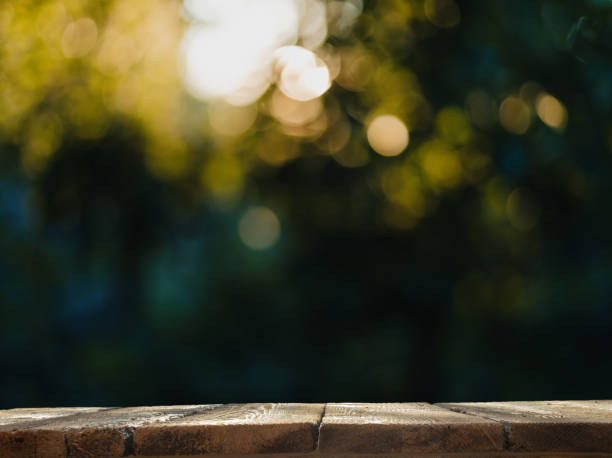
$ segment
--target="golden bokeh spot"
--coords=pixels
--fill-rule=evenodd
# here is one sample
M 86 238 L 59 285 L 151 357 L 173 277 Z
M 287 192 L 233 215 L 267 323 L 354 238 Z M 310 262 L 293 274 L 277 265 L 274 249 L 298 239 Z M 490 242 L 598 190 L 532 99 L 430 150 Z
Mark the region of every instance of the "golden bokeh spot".
M 273 166 L 279 166 L 296 158 L 299 154 L 298 144 L 294 140 L 279 134 L 277 130 L 271 130 L 254 145 L 254 151 L 259 158 L 266 163 Z
M 216 157 L 211 160 L 204 166 L 201 176 L 201 184 L 208 190 L 220 201 L 229 201 L 234 199 L 239 196 L 243 189 L 245 178 L 245 172 L 244 167 L 240 161 L 236 158 L 230 155 L 222 157 Z
M 209 123 L 215 133 L 224 136 L 237 136 L 244 133 L 252 126 L 256 119 L 257 115 L 257 109 L 256 105 L 238 106 L 234 106 L 220 100 L 209 104 L 208 115 Z
M 437 140 L 433 140 L 426 143 L 419 148 L 419 155 L 423 171 L 429 182 L 436 188 L 454 188 L 462 181 L 462 167 L 460 159 L 456 151 L 443 142 Z
M 315 120 L 320 115 L 323 110 L 323 104 L 321 98 L 319 97 L 305 101 L 299 101 L 286 96 L 281 90 L 275 90 L 269 100 L 268 105 L 268 110 L 271 115 L 280 122 L 285 125 L 292 126 L 302 126 Z
M 294 137 L 297 137 L 310 140 L 314 140 L 320 137 L 324 133 L 328 125 L 326 111 L 321 111 L 318 117 L 312 121 L 306 124 L 294 126 L 292 125 L 283 125 L 281 128 L 284 134 Z
M 30 178 L 34 178 L 43 172 L 51 156 L 59 146 L 61 142 L 63 131 L 63 126 L 60 118 L 56 115 L 49 113 L 43 113 L 31 119 L 22 143 L 21 162 L 26 173 Z
M 341 37 L 345 37 L 350 33 L 352 26 L 362 12 L 363 5 L 361 0 L 348 0 L 344 1 L 335 1 L 327 2 L 326 7 L 326 12 L 328 27 L 330 35 Z
M 413 98 L 414 95 L 420 95 L 420 86 L 417 76 L 412 72 L 406 69 L 399 70 L 395 67 L 388 65 L 382 65 L 378 64 L 372 83 L 366 91 L 360 94 L 360 97 L 365 104 L 376 108 L 377 113 L 392 113 L 404 120 L 409 113 L 414 110 L 415 106 L 420 105 L 418 100 Z
M 92 50 L 96 43 L 98 34 L 98 29 L 94 20 L 88 17 L 83 17 L 69 24 L 65 29 L 62 38 L 62 50 L 65 56 L 70 58 L 81 57 L 87 54 Z
M 127 33 L 123 34 L 117 31 L 107 31 L 102 39 L 102 43 L 96 57 L 98 65 L 102 71 L 112 74 L 115 73 L 123 75 L 127 73 L 143 56 L 143 48 L 138 46 L 134 38 Z
M 280 236 L 280 223 L 278 218 L 274 212 L 266 207 L 251 207 L 245 213 L 240 220 L 238 226 L 238 231 L 241 241 L 250 248 L 256 250 L 264 250 L 270 248 L 277 243 Z
M 36 34 L 48 43 L 56 46 L 61 39 L 65 28 L 70 21 L 70 17 L 66 9 L 64 4 L 56 1 L 50 1 L 42 4 L 37 13 L 35 21 L 36 27 Z
M 61 141 L 61 133 L 55 138 L 51 130 L 31 127 L 39 124 L 35 114 L 43 109 L 54 112 L 61 121 L 62 130 L 82 138 L 94 139 L 105 135 L 111 118 L 119 111 L 142 126 L 148 144 L 147 161 L 153 173 L 160 176 L 175 175 L 177 170 L 183 170 L 188 153 L 181 139 L 180 96 L 182 92 L 176 62 L 176 53 L 184 27 L 179 15 L 180 9 L 176 3 L 163 0 L 115 0 L 104 6 L 71 1 L 49 0 L 38 2 L 4 2 L 0 7 L 0 53 L 2 60 L 0 103 L 0 127 L 4 134 L 22 142 L 22 163 L 31 177 L 44 168 L 45 158 L 53 154 L 56 142 Z M 91 60 L 77 65 L 67 58 L 78 58 L 92 56 Z M 103 21 L 94 22 L 108 7 L 108 12 Z M 39 130 L 41 135 L 33 136 L 28 133 Z
M 319 97 L 327 91 L 331 84 L 330 74 L 325 62 L 317 56 L 312 51 L 300 46 L 285 46 L 280 48 L 275 52 L 276 60 L 276 67 L 278 74 L 277 84 L 281 91 L 289 97 L 296 100 L 305 101 Z
M 436 26 L 442 28 L 450 28 L 458 25 L 461 19 L 461 16 L 459 8 L 454 0 L 425 0 L 424 9 L 427 19 Z
M 382 172 L 380 179 L 380 184 L 383 191 L 388 200 L 394 204 L 403 208 L 404 213 L 408 212 L 412 219 L 419 219 L 427 212 L 426 199 L 421 179 L 415 170 L 410 167 L 405 166 L 403 167 L 391 167 Z
M 386 17 L 394 15 L 403 21 L 408 21 L 412 19 L 417 12 L 418 4 L 420 2 L 415 2 L 403 0 L 387 0 L 379 4 L 382 11 L 382 15 Z
M 14 133 L 20 125 L 28 111 L 32 108 L 38 97 L 37 93 L 33 91 L 25 91 L 9 83 L 0 74 L 0 85 L 2 85 L 2 89 L 0 92 L 0 106 L 2 109 L 2 116 L 0 116 L 0 124 L 8 133 Z
M 398 118 L 392 115 L 381 115 L 373 119 L 368 126 L 367 131 L 367 138 L 370 145 L 374 151 L 383 156 L 397 156 L 408 146 L 409 140 L 409 133 L 405 124 Z
M 555 130 L 559 131 L 563 131 L 567 123 L 568 114 L 566 108 L 560 101 L 551 95 L 546 93 L 541 93 L 537 98 L 535 104 L 537 114 L 544 123 Z
M 538 223 L 539 217 L 539 209 L 532 196 L 525 189 L 518 188 L 513 190 L 508 197 L 506 205 L 506 210 L 509 221 L 517 230 L 526 231 L 531 229 Z
M 518 135 L 524 134 L 529 128 L 531 120 L 531 112 L 528 105 L 520 98 L 513 96 L 509 96 L 503 100 L 500 106 L 499 113 L 500 124 L 509 132 Z
M 150 141 L 149 145 L 147 146 L 145 159 L 150 172 L 156 177 L 163 180 L 170 180 L 178 178 L 184 174 L 188 169 L 190 161 L 189 150 L 183 141 L 177 138 L 167 137 L 159 137 Z
M 438 132 L 443 139 L 451 144 L 458 145 L 462 145 L 466 143 L 470 140 L 472 133 L 470 124 L 463 110 L 455 106 L 444 107 L 437 115 L 435 123 Z
M 337 50 L 330 44 L 325 44 L 316 50 L 315 54 L 325 63 L 328 69 L 330 81 L 334 81 L 340 73 L 342 66 L 342 60 L 341 56 Z
M 341 59 L 341 65 L 339 74 L 336 78 L 336 82 L 344 88 L 353 91 L 362 91 L 373 76 L 375 65 L 374 59 L 370 55 L 360 48 L 344 48 L 339 51 Z
M 78 136 L 82 138 L 92 139 L 99 138 L 104 135 L 108 127 L 109 121 L 109 114 L 96 93 L 87 87 L 78 87 L 72 89 L 65 100 L 65 109 L 72 126 L 75 130 Z
M 132 114 L 137 111 L 137 107 L 142 106 L 142 98 L 145 97 L 142 81 L 138 76 L 132 75 L 127 75 L 119 80 L 115 89 L 109 96 L 106 101 L 107 105 L 111 109 L 128 114 Z
M 377 17 L 369 25 L 373 38 L 385 47 L 392 47 L 405 48 L 411 46 L 415 40 L 415 35 L 411 26 L 411 16 L 412 10 L 410 9 L 408 15 L 402 14 L 405 9 L 400 6 L 409 3 L 405 1 L 396 2 L 391 6 L 382 10 L 376 14 Z
M 318 148 L 327 153 L 333 154 L 337 153 L 345 147 L 351 138 L 351 126 L 349 122 L 345 120 L 341 120 L 330 127 L 315 143 Z

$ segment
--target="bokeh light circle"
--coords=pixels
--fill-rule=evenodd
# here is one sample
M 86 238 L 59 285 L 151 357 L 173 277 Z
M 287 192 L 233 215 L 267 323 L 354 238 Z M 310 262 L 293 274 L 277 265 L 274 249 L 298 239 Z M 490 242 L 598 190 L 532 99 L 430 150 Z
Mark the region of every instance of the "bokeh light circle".
M 280 223 L 278 218 L 274 212 L 268 208 L 260 206 L 261 207 L 252 207 L 247 210 L 240 220 L 238 226 L 239 235 L 244 244 L 250 248 L 256 250 L 264 250 L 273 246 L 278 240 L 280 236 Z
M 405 124 L 398 118 L 392 115 L 382 115 L 373 119 L 367 129 L 367 138 L 370 145 L 378 154 L 389 157 L 399 155 L 407 146 L 409 142 L 409 131 Z

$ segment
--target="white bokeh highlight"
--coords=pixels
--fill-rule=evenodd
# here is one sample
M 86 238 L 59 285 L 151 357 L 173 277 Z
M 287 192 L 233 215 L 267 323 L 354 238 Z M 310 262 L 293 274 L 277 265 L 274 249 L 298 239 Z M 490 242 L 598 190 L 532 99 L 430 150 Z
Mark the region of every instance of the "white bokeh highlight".
M 222 99 L 228 103 L 241 106 L 251 104 L 264 94 L 271 83 L 276 83 L 287 96 L 303 101 L 320 96 L 330 87 L 330 76 L 326 64 L 312 52 L 326 41 L 327 33 L 327 10 L 324 3 L 319 0 L 186 0 L 184 4 L 186 13 L 193 21 L 183 39 L 181 58 L 183 77 L 187 90 L 195 97 L 202 100 Z

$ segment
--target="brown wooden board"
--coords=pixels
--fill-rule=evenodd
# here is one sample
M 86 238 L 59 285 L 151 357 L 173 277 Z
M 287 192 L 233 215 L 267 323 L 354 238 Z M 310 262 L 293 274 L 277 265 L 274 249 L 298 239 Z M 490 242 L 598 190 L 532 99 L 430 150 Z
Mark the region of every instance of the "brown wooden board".
M 131 452 L 131 445 L 133 429 L 146 424 L 161 421 L 166 421 L 184 416 L 202 412 L 215 406 L 169 406 L 165 407 L 149 407 L 94 409 L 78 409 L 71 413 L 62 414 L 65 409 L 44 409 L 49 416 L 48 418 L 23 422 L 17 422 L 0 426 L 0 456 L 12 457 L 35 456 L 39 457 L 64 456 L 122 456 Z M 10 446 L 5 448 L 5 443 Z
M 612 456 L 612 401 L 552 401 L 544 402 L 463 403 L 433 405 L 421 403 L 364 404 L 360 403 L 205 405 L 153 407 L 105 408 L 16 409 L 0 411 L 0 457 L 163 456 L 284 457 L 386 456 L 504 457 L 519 456 Z
M 444 403 L 439 406 L 463 413 L 500 422 L 504 425 L 505 445 L 506 450 L 518 452 L 548 452 L 577 453 L 583 452 L 602 453 L 612 453 L 612 401 L 542 401 L 538 402 L 462 403 Z
M 319 425 L 324 408 L 324 404 L 246 404 L 244 405 L 223 405 L 204 413 L 177 420 L 140 427 L 134 432 L 133 443 L 134 451 L 136 455 L 253 454 L 264 453 L 302 453 L 315 451 Z
M 400 403 L 378 404 L 348 403 L 331 403 L 326 405 L 325 414 L 320 428 L 319 447 L 320 453 L 339 454 L 353 453 L 386 454 L 397 453 L 412 454 L 427 453 L 486 452 L 503 450 L 504 438 L 502 426 L 497 422 L 465 415 L 424 403 Z
M 49 438 L 43 434 L 39 434 L 39 428 L 53 420 L 72 417 L 104 410 L 103 408 L 19 408 L 0 411 L 0 456 L 9 457 L 36 456 L 38 442 L 44 445 L 50 455 L 63 456 L 65 449 L 63 434 L 59 437 Z

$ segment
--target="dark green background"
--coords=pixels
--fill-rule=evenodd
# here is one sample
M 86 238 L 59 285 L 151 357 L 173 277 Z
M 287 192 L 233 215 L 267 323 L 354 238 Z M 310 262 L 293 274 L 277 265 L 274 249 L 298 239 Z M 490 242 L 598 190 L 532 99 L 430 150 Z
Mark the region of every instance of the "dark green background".
M 398 66 L 410 67 L 435 111 L 449 104 L 463 106 L 467 92 L 479 87 L 500 98 L 527 81 L 537 81 L 566 105 L 570 121 L 562 134 L 535 120 L 526 135 L 512 135 L 498 125 L 487 133 L 491 143 L 492 173 L 513 186 L 529 189 L 539 205 L 539 222 L 531 231 L 516 231 L 509 222 L 492 224 L 482 213 L 482 187 L 465 185 L 441 196 L 437 209 L 409 231 L 387 229 L 376 215 L 385 198 L 366 185 L 383 158 L 375 156 L 366 167 L 349 169 L 319 155 L 304 155 L 272 172 L 263 164 L 247 177 L 251 192 L 233 209 L 222 209 L 199 195 L 196 175 L 165 183 L 151 176 L 144 163 L 141 132 L 128 120 L 116 118 L 104 138 L 87 141 L 68 135 L 41 178 L 28 180 L 19 166 L 19 145 L 4 137 L 0 147 L 0 408 L 35 406 L 176 404 L 259 401 L 469 401 L 610 398 L 612 333 L 612 154 L 609 146 L 612 123 L 612 8 L 609 1 L 484 1 L 460 1 L 461 25 L 426 36 L 408 51 L 401 44 L 364 42 L 374 50 L 384 46 Z M 252 251 L 241 243 L 235 227 L 249 205 L 265 205 L 277 212 L 283 229 L 279 243 L 265 252 Z M 508 309 L 505 272 L 518 273 L 524 280 L 521 307 Z M 332 221 L 322 225 L 316 197 L 323 193 L 334 197 L 337 211 Z M 476 282 L 459 298 L 458 285 L 471 272 L 478 272 Z M 334 86 L 337 99 L 348 104 L 354 95 Z M 193 145 L 203 157 L 210 152 L 210 144 Z M 366 2 L 366 13 L 380 7 L 377 2 Z M 577 180 L 583 185 L 579 194 L 571 187 Z

